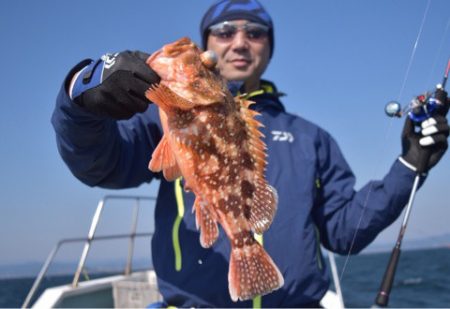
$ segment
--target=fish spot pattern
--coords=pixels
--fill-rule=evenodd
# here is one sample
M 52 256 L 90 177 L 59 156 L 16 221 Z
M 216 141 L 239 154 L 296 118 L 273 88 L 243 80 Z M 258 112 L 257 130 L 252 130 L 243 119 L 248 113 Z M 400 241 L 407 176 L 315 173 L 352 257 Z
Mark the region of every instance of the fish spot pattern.
M 254 161 L 250 154 L 247 152 L 245 151 L 241 153 L 241 158 L 240 156 L 242 166 L 250 170 L 254 170 L 255 168 Z
M 233 194 L 229 194 L 227 198 L 222 199 L 219 199 L 218 204 L 217 206 L 222 213 L 227 214 L 231 213 L 233 217 L 234 218 L 238 218 L 243 212 L 243 206 L 242 199 L 238 196 Z
M 233 234 L 234 245 L 238 248 L 243 248 L 244 246 L 248 246 L 252 245 L 256 243 L 256 241 L 253 236 L 253 234 L 249 231 L 243 231 Z
M 243 198 L 245 199 L 250 198 L 250 199 L 253 198 L 253 194 L 255 191 L 255 186 L 252 184 L 247 180 L 242 180 L 241 183 L 241 193 Z
M 247 204 L 245 204 L 243 208 L 244 217 L 248 220 L 250 219 L 251 215 L 251 207 Z
M 169 118 L 169 125 L 175 129 L 182 129 L 187 127 L 191 125 L 195 118 L 195 113 L 191 110 L 186 110 L 188 111 L 182 110 L 177 110 L 176 113 L 176 117 L 173 117 Z

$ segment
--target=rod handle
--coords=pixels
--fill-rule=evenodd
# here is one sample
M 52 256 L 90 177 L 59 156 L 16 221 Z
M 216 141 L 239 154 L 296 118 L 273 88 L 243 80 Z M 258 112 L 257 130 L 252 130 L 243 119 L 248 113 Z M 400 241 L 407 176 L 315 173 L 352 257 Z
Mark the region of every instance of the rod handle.
M 396 268 L 398 263 L 401 251 L 400 246 L 396 245 L 393 250 L 387 267 L 385 272 L 381 286 L 377 296 L 375 300 L 376 305 L 381 307 L 385 307 L 388 305 L 389 299 L 390 294 L 396 272 Z

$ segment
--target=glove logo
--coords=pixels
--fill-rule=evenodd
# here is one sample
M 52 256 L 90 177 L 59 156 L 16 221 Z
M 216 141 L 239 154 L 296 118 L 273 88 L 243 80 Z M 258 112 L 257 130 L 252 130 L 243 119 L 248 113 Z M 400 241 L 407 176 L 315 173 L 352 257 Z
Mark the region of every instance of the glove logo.
M 110 55 L 109 53 L 102 56 L 101 59 L 104 63 L 104 67 L 105 69 L 109 69 L 115 64 L 116 58 L 117 57 L 119 53 L 111 54 Z
M 294 136 L 291 134 L 293 133 L 282 131 L 271 131 L 271 132 L 273 136 L 273 141 L 287 142 L 292 143 L 294 140 Z

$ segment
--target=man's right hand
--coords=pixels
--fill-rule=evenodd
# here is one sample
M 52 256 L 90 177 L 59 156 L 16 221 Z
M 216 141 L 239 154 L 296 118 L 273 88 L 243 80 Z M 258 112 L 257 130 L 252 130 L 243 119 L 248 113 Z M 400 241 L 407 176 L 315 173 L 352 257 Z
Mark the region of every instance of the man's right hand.
M 145 95 L 146 90 L 153 84 L 159 83 L 160 78 L 145 62 L 150 55 L 139 51 L 126 51 L 118 53 L 104 55 L 98 60 L 93 62 L 79 72 L 74 76 L 69 90 L 69 94 L 73 101 L 80 106 L 99 116 L 105 116 L 117 119 L 127 119 L 139 112 L 143 112 L 147 109 L 149 102 Z
M 448 147 L 449 125 L 446 117 L 450 104 L 447 94 L 444 90 L 438 89 L 435 93 L 435 97 L 440 102 L 434 116 L 421 122 L 420 129 L 417 133 L 416 124 L 407 116 L 402 134 L 402 150 L 401 161 L 415 171 L 422 173 L 427 172 L 438 163 L 445 153 Z

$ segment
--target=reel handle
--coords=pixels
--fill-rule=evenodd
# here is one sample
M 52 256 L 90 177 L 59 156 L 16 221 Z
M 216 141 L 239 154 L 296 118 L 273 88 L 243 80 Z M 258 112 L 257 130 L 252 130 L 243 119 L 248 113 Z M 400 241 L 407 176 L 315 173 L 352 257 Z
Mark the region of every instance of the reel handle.
M 441 115 L 445 117 L 449 109 L 449 101 L 447 98 L 447 94 L 443 88 L 438 86 L 433 95 L 434 99 L 435 99 L 440 103 L 436 103 L 431 115 L 428 116 L 432 117 L 434 115 Z M 435 146 L 433 145 L 426 147 L 424 147 L 419 159 L 419 163 L 417 167 L 417 174 L 426 173 L 428 170 L 428 164 L 432 153 L 431 149 Z

